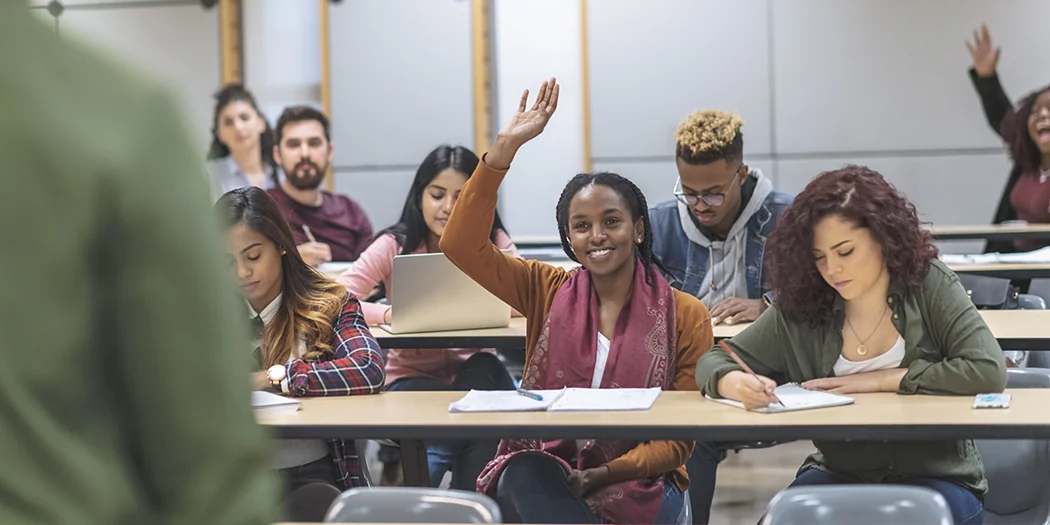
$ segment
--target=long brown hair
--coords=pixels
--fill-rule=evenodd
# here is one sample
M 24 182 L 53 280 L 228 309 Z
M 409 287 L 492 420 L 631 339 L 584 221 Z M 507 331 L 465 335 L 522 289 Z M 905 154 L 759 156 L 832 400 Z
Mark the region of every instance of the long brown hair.
M 347 292 L 342 286 L 330 280 L 303 261 L 293 240 L 290 228 L 276 204 L 265 191 L 256 187 L 234 189 L 222 196 L 214 206 L 224 227 L 229 228 L 242 223 L 271 240 L 283 254 L 281 258 L 282 274 L 281 290 L 283 294 L 280 309 L 270 323 L 265 326 L 262 339 L 262 360 L 264 369 L 274 365 L 285 364 L 296 349 L 301 338 L 305 343 L 306 353 L 302 358 L 315 361 L 324 355 L 334 353 L 332 346 L 333 322 L 341 312 L 347 299 Z

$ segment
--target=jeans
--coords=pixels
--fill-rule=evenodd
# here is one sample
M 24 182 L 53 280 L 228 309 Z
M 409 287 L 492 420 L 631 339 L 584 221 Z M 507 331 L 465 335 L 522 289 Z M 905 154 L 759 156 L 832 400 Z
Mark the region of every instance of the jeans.
M 505 521 L 509 523 L 548 523 L 597 524 L 602 522 L 582 498 L 573 491 L 568 481 L 569 472 L 555 459 L 541 454 L 525 452 L 513 457 L 507 464 L 499 479 L 496 498 Z M 675 524 L 681 513 L 684 500 L 682 491 L 669 479 L 665 484 L 663 501 L 656 518 L 655 524 Z
M 446 473 L 452 471 L 451 489 L 475 491 L 477 478 L 487 463 L 493 459 L 499 444 L 499 440 L 435 440 L 426 442 L 431 486 L 437 487 Z M 475 389 L 482 390 L 514 390 L 514 382 L 507 370 L 495 355 L 480 351 L 463 362 L 451 385 L 433 378 L 415 377 L 399 379 L 386 387 L 386 391 L 454 391 Z M 389 462 L 391 455 L 389 450 L 381 450 L 380 459 Z
M 983 521 L 983 504 L 973 493 L 959 485 L 943 480 L 931 478 L 914 478 L 893 483 L 895 484 L 925 487 L 934 490 L 943 496 L 951 512 L 953 520 L 956 525 L 981 525 Z M 810 468 L 800 474 L 790 486 L 828 485 L 833 484 L 843 484 L 848 482 L 840 479 L 817 468 Z
M 716 476 L 718 464 L 726 458 L 726 451 L 719 448 L 713 442 L 696 442 L 693 452 L 688 460 L 686 465 L 690 483 L 689 492 L 692 515 L 692 523 L 698 525 L 706 525 L 710 517 L 710 511 L 716 484 Z

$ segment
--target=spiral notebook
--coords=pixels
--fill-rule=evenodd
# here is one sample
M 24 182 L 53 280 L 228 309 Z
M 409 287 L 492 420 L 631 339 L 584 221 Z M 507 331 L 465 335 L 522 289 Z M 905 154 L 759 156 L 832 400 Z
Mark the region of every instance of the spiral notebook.
M 783 402 L 783 406 L 776 404 L 772 404 L 766 407 L 757 409 L 751 409 L 751 411 L 763 413 L 773 413 L 794 411 L 839 406 L 851 404 L 855 401 L 853 397 L 816 390 L 803 389 L 798 383 L 787 383 L 777 387 L 774 392 L 779 399 Z M 744 408 L 743 404 L 737 401 L 726 399 L 716 399 L 706 395 L 706 399 L 740 408 Z

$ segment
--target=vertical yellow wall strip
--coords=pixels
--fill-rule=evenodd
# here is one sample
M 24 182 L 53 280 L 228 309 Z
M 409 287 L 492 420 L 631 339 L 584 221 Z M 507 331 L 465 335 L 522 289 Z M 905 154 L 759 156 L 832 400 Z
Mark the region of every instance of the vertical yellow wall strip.
M 590 90 L 589 85 L 588 35 L 587 4 L 587 0 L 580 0 L 581 22 L 581 79 L 582 101 L 582 123 L 583 145 L 584 171 L 589 173 L 593 171 L 591 148 Z
M 320 50 L 321 72 L 321 98 L 323 112 L 331 119 L 332 115 L 331 96 L 330 51 L 329 27 L 328 10 L 328 0 L 318 0 L 319 4 L 319 18 Z M 334 187 L 334 173 L 330 165 L 325 178 L 325 188 L 329 191 L 333 191 Z
M 221 0 L 219 5 L 220 25 L 220 46 L 221 80 L 223 84 L 238 83 L 243 83 L 243 28 L 242 21 L 241 0 Z
M 491 0 L 472 0 L 473 65 L 474 129 L 475 144 L 474 149 L 477 155 L 482 155 L 490 145 L 493 135 L 492 123 L 493 119 L 491 37 L 492 31 Z

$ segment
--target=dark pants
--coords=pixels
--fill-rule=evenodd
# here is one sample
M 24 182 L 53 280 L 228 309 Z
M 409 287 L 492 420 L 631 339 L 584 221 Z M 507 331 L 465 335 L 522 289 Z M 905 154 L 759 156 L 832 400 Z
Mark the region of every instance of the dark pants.
M 690 483 L 689 492 L 692 515 L 692 523 L 698 525 L 706 525 L 710 517 L 710 511 L 715 490 L 717 469 L 718 465 L 726 456 L 726 450 L 718 448 L 713 442 L 696 442 L 693 452 L 686 464 Z
M 477 479 L 486 464 L 493 459 L 499 444 L 499 440 L 433 440 L 426 442 L 431 486 L 438 486 L 447 471 L 452 471 L 451 489 L 474 491 Z M 462 391 L 474 389 L 481 390 L 513 390 L 516 385 L 504 366 L 494 354 L 479 352 L 466 360 L 461 366 L 452 384 L 431 378 L 417 377 L 400 379 L 385 387 L 389 391 Z M 380 451 L 380 460 L 391 463 L 395 457 L 389 447 Z
M 926 487 L 940 493 L 946 501 L 956 525 L 981 525 L 983 521 L 983 504 L 973 493 L 959 485 L 947 481 L 930 478 L 915 478 L 894 483 L 894 484 Z M 821 485 L 844 484 L 848 482 L 816 468 L 810 468 L 800 474 L 790 486 L 802 486 Z
M 497 498 L 504 520 L 511 523 L 552 523 L 595 524 L 602 522 L 588 506 L 584 499 L 573 491 L 568 481 L 569 474 L 563 466 L 553 458 L 537 453 L 521 453 L 509 460 L 498 482 Z M 655 524 L 675 524 L 681 513 L 684 500 L 682 491 L 669 479 L 665 486 L 663 502 L 656 518 Z

